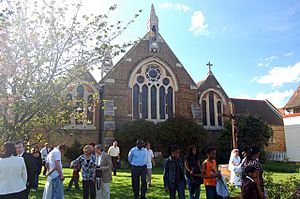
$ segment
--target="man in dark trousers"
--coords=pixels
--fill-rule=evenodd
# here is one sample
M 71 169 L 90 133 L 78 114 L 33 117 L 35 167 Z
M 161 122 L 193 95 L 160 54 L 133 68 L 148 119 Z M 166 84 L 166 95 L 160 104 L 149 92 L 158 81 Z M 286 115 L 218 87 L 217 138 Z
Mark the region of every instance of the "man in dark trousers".
M 28 198 L 30 190 L 34 185 L 35 183 L 35 176 L 37 172 L 37 170 L 34 157 L 32 154 L 26 152 L 24 148 L 24 144 L 23 141 L 17 141 L 15 144 L 15 146 L 17 154 L 19 157 L 23 157 L 25 162 L 27 172 L 27 176 L 26 193 L 26 198 Z
M 147 171 L 146 160 L 146 152 L 145 148 L 143 148 L 144 143 L 143 140 L 138 139 L 140 140 L 137 140 L 137 146 L 133 148 L 129 151 L 128 158 L 129 163 L 131 167 L 131 168 L 132 188 L 134 193 L 134 199 L 138 199 L 139 197 L 140 179 L 141 177 L 141 199 L 146 199 L 146 193 L 147 189 L 146 178 Z

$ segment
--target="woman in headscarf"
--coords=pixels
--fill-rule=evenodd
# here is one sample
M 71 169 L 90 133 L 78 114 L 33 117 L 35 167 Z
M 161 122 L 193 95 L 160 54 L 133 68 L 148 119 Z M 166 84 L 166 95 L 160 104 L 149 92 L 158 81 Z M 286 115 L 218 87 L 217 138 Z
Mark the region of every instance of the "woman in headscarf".
M 246 158 L 242 166 L 242 170 L 244 171 L 247 166 L 252 166 L 256 168 L 257 171 L 258 169 L 259 174 L 256 182 L 258 193 L 258 198 L 263 199 L 261 198 L 265 198 L 264 185 L 263 172 L 263 168 L 262 164 L 259 159 L 260 153 L 260 147 L 256 146 L 250 148 L 250 153 Z
M 239 164 L 240 164 L 241 160 L 239 156 L 239 150 L 237 149 L 233 149 L 231 152 L 231 154 L 229 162 L 229 166 L 228 170 L 230 171 L 230 183 L 237 187 L 241 185 L 240 180 L 240 178 L 236 175 L 235 170 Z

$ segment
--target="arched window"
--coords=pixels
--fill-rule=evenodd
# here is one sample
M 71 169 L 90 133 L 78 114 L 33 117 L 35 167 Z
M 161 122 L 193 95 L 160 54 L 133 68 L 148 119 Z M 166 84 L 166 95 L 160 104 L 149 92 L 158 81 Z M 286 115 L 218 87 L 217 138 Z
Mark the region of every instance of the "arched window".
M 166 109 L 165 89 L 162 85 L 160 88 L 159 97 L 160 95 L 160 119 L 165 119 Z
M 139 85 L 137 84 L 135 84 L 133 88 L 133 118 L 135 119 L 139 119 Z
M 151 64 L 142 66 L 140 70 L 135 74 L 134 79 L 132 83 L 132 115 L 133 119 L 145 119 L 157 121 L 164 120 L 169 118 L 173 116 L 174 110 L 174 92 L 173 88 L 174 84 L 172 77 L 168 76 L 166 70 L 162 67 L 155 64 Z
M 209 108 L 210 120 L 210 124 L 211 126 L 215 126 L 215 116 L 214 101 L 214 96 L 212 92 L 210 92 L 209 95 Z
M 217 104 L 217 110 L 218 116 L 217 114 L 218 120 L 218 124 L 219 126 L 223 126 L 222 121 L 222 115 L 221 117 L 222 110 L 222 106 L 221 101 L 218 101 Z
M 145 119 L 148 117 L 148 87 L 145 85 L 143 85 L 142 90 L 142 118 Z
M 168 88 L 167 101 L 167 112 L 169 116 L 169 118 L 173 117 L 173 91 L 172 87 L 170 87 Z
M 84 87 L 81 85 L 80 84 L 77 88 L 77 98 L 79 99 L 83 99 L 84 97 Z
M 66 96 L 65 111 L 66 114 L 64 114 L 65 116 L 65 120 L 67 121 L 66 124 L 70 124 L 71 122 L 71 114 L 74 110 L 73 109 L 74 107 L 72 105 L 72 99 L 73 97 L 71 93 L 68 93 Z
M 218 129 L 223 126 L 223 118 L 222 120 L 223 106 L 224 100 L 221 99 L 223 99 L 217 92 L 213 91 L 208 91 L 210 92 L 205 92 L 199 97 L 201 97 L 199 103 L 201 102 L 202 112 L 202 119 L 203 125 L 210 129 Z
M 206 105 L 206 101 L 204 100 L 202 100 L 202 111 L 203 115 L 202 113 L 203 117 L 203 125 L 207 125 L 207 116 Z
M 82 114 L 84 111 L 84 106 L 83 102 L 84 98 L 84 87 L 81 85 L 80 84 L 77 88 L 77 92 L 76 107 L 76 118 L 75 123 L 78 124 L 83 124 L 83 120 L 82 119 L 83 115 Z
M 92 95 L 90 95 L 88 96 L 87 105 L 87 124 L 93 124 L 94 108 L 94 99 Z
M 151 88 L 151 119 L 156 119 L 157 117 L 157 93 L 156 89 L 157 90 L 155 86 L 153 85 Z
M 79 83 L 77 86 L 73 85 L 74 86 L 68 88 L 69 93 L 67 93 L 66 98 L 66 106 L 68 113 L 70 122 L 66 123 L 72 125 L 67 125 L 67 128 L 84 128 L 87 126 L 85 125 L 90 125 L 89 128 L 96 128 L 95 121 L 94 122 L 95 110 L 95 93 L 96 89 L 93 85 L 86 83 Z

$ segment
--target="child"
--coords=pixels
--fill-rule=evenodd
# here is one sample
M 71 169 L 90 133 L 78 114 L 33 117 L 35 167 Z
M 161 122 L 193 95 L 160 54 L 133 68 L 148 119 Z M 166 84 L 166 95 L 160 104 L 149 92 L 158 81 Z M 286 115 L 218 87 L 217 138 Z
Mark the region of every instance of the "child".
M 258 176 L 258 172 L 255 167 L 251 166 L 247 166 L 244 171 L 244 173 L 242 177 L 243 179 L 241 195 L 241 199 L 255 199 L 259 198 L 258 196 L 258 192 L 257 192 L 255 180 L 256 180 Z
M 165 191 L 170 193 L 170 199 L 175 199 L 176 197 L 176 192 L 177 190 L 178 194 L 179 199 L 184 199 L 185 197 L 184 188 L 185 190 L 185 183 L 184 168 L 183 163 L 180 159 L 179 157 L 180 153 L 180 149 L 175 145 L 172 145 L 170 148 L 171 156 L 165 160 L 164 165 L 164 172 L 163 176 L 164 182 L 164 187 Z
M 74 181 L 74 184 L 76 189 L 80 189 L 79 186 L 78 182 L 79 180 L 79 174 L 81 167 L 80 169 L 80 164 L 76 163 L 75 164 L 73 160 L 70 165 L 70 168 L 73 168 L 73 172 L 72 177 L 70 181 L 67 189 L 65 190 L 70 191 L 71 189 Z
M 219 198 L 216 191 L 216 178 L 219 177 L 219 174 L 217 170 L 216 157 L 216 149 L 212 147 L 209 147 L 207 150 L 207 159 L 203 162 L 202 167 L 202 173 L 204 181 L 204 183 L 206 191 L 206 198 L 209 199 L 215 199 Z

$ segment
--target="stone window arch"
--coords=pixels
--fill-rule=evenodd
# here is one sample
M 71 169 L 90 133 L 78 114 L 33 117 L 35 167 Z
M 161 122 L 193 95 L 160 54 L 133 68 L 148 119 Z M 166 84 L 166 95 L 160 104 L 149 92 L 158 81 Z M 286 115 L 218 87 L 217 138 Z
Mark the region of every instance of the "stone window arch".
M 178 87 L 177 86 L 176 81 L 174 77 L 164 65 L 160 63 L 154 61 L 137 66 L 139 69 L 134 70 L 130 77 L 129 86 L 132 90 L 132 119 L 143 119 L 150 120 L 155 122 L 159 121 L 163 121 L 169 118 L 173 117 L 175 110 L 175 92 Z
M 213 130 L 214 129 L 219 129 L 223 127 L 223 119 L 222 114 L 224 110 L 223 109 L 223 108 L 226 103 L 224 96 L 219 92 L 216 91 L 212 89 L 206 91 L 201 94 L 199 102 L 201 106 L 202 110 L 202 122 L 205 128 Z
M 73 85 L 72 85 L 67 88 L 68 91 L 65 96 L 65 100 L 71 102 L 72 107 L 75 114 L 74 115 L 70 117 L 70 121 L 66 127 L 64 128 L 96 128 L 95 123 L 95 102 L 97 98 L 96 96 L 95 98 L 96 89 L 93 85 L 91 82 L 91 84 L 85 83 L 78 83 Z

